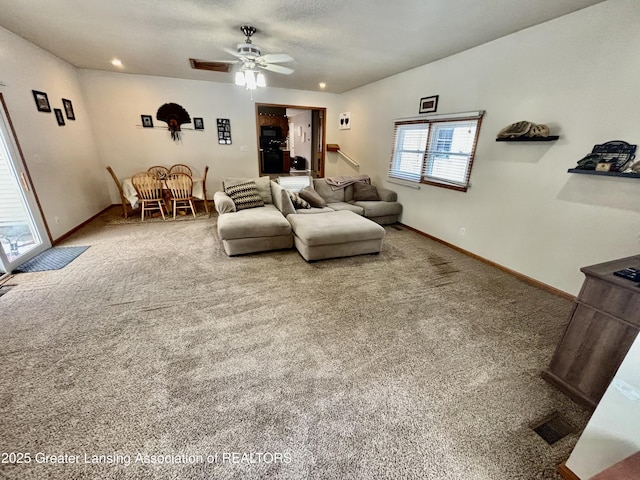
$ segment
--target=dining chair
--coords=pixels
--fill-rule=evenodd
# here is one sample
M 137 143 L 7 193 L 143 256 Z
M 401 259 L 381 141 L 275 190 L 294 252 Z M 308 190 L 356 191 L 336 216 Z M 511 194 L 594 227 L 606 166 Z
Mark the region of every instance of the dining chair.
M 128 206 L 129 204 L 124 196 L 122 185 L 118 178 L 114 172 L 111 166 L 106 167 L 112 178 L 116 184 L 120 197 L 123 211 L 123 215 L 125 219 L 128 217 Z
M 168 173 L 174 173 L 179 172 L 188 174 L 190 176 L 194 176 L 190 167 L 184 164 L 175 164 L 170 167 Z
M 138 195 L 139 200 L 141 204 L 141 220 L 144 221 L 145 215 L 145 211 L 159 210 L 165 220 L 163 204 L 163 199 L 162 180 L 153 173 L 148 171 L 137 173 L 131 177 L 131 181 Z
M 203 199 L 206 213 L 209 213 L 209 210 L 207 197 L 206 186 L 207 174 L 209 169 L 208 165 L 206 166 L 205 167 L 202 181 L 203 183 Z
M 164 179 L 169 172 L 169 168 L 162 166 L 152 166 L 146 171 L 154 173 L 159 179 Z
M 192 194 L 193 186 L 193 181 L 190 175 L 182 172 L 171 172 L 165 179 L 166 186 L 170 191 L 173 214 L 173 218 L 175 219 L 178 206 L 180 205 L 186 208 L 191 208 L 192 213 L 194 218 L 196 218 L 195 208 L 193 202 L 194 198 Z

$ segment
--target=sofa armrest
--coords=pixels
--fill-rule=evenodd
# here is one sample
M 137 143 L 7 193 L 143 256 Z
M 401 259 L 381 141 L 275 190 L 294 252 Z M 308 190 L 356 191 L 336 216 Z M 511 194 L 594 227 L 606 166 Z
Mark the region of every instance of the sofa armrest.
M 287 191 L 279 184 L 272 180 L 271 185 L 272 197 L 273 203 L 280 212 L 286 217 L 287 215 L 296 213 L 295 209 Z
M 381 187 L 377 187 L 378 196 L 379 196 L 381 201 L 396 202 L 397 200 L 397 193 L 394 191 Z
M 213 200 L 216 211 L 220 214 L 236 212 L 236 208 L 235 204 L 231 198 L 225 193 L 221 191 L 214 192 Z

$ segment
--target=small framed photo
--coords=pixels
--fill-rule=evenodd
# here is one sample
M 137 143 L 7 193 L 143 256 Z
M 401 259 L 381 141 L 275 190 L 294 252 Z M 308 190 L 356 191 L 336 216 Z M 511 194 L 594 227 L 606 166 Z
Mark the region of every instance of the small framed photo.
M 73 108 L 72 103 L 70 100 L 66 99 L 63 98 L 62 100 L 67 119 L 71 120 L 75 120 L 75 116 Z
M 420 114 L 425 113 L 432 113 L 437 111 L 437 108 L 439 95 L 434 95 L 436 96 L 425 97 L 420 100 L 420 104 L 419 111 Z
M 141 115 L 142 125 L 143 127 L 148 128 L 153 128 L 153 124 L 152 117 L 151 115 Z
M 194 129 L 197 130 L 204 130 L 203 118 L 198 118 L 194 117 Z
M 60 109 L 54 109 L 54 110 L 58 125 L 60 126 L 64 126 L 65 124 L 65 122 L 62 110 Z
M 51 112 L 51 108 L 49 103 L 47 94 L 43 92 L 32 90 L 35 101 L 38 111 L 45 112 Z

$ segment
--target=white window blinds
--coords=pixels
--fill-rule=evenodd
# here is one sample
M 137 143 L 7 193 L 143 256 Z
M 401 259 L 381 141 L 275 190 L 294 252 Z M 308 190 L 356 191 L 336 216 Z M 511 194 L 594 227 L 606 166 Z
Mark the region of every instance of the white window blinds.
M 429 130 L 428 125 L 408 123 L 396 126 L 394 146 L 394 155 L 389 175 L 395 178 L 412 181 L 420 181 L 423 165 L 423 158 L 427 143 Z
M 463 190 L 467 190 L 481 120 L 482 112 L 478 112 L 477 116 L 462 118 L 447 118 L 443 116 L 436 119 L 401 121 L 395 122 L 394 139 L 394 146 L 389 173 L 390 178 L 438 185 Z

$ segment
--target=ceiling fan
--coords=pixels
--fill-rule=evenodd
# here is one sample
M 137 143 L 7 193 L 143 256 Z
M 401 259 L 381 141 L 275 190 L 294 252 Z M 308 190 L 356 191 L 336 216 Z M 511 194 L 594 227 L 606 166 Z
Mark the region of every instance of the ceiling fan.
M 238 60 L 226 61 L 206 61 L 190 58 L 191 68 L 228 73 L 234 64 L 241 64 L 241 71 L 254 71 L 259 68 L 277 73 L 289 75 L 295 71 L 293 69 L 277 64 L 291 62 L 294 60 L 290 55 L 282 53 L 270 54 L 262 55 L 260 47 L 252 43 L 251 37 L 257 31 L 255 27 L 248 25 L 243 25 L 240 30 L 246 37 L 245 43 L 241 43 L 237 45 L 237 50 L 225 48 L 226 52 L 238 58 Z

